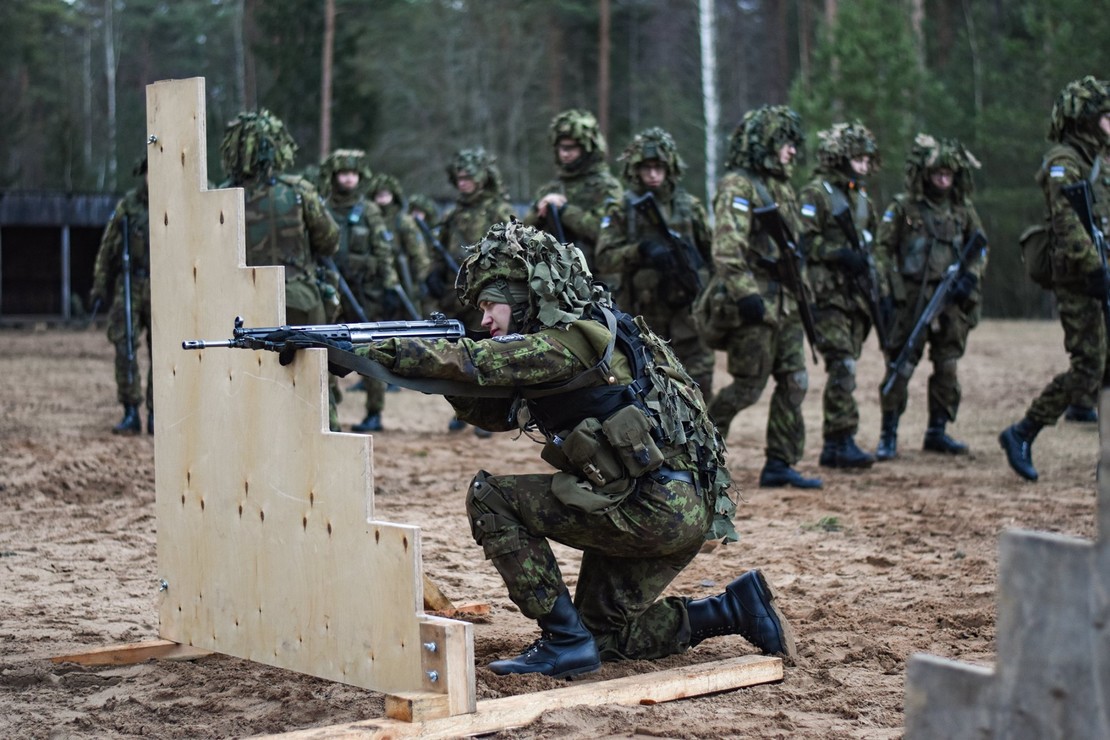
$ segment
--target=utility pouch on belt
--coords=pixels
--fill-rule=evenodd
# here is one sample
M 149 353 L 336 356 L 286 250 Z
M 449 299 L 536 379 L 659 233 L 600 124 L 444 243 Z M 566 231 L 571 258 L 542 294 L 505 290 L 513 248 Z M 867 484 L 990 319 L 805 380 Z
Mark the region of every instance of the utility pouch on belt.
M 626 477 L 619 458 L 604 434 L 601 423 L 595 418 L 590 417 L 584 420 L 575 427 L 563 442 L 562 451 L 572 464 L 577 469 L 596 486 L 603 486 Z
M 653 471 L 662 465 L 664 457 L 651 435 L 651 423 L 641 409 L 635 406 L 629 405 L 622 408 L 606 420 L 602 425 L 603 433 L 616 450 L 630 477 L 635 478 L 645 473 Z

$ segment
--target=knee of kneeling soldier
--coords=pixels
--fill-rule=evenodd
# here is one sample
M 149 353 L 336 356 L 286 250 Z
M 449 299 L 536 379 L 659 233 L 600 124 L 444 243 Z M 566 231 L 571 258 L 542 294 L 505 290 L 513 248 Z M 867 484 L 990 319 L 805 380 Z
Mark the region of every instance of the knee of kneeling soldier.
M 509 504 L 495 478 L 485 471 L 479 471 L 472 480 L 468 489 L 465 505 L 471 525 L 472 535 L 476 543 L 482 546 L 488 558 L 492 558 L 519 548 L 519 524 L 515 512 Z

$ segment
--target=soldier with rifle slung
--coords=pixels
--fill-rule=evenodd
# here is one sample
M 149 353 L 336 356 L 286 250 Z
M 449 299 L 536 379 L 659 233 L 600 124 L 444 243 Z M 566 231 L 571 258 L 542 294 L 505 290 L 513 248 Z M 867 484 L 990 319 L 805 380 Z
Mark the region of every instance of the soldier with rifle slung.
M 429 248 L 415 218 L 406 207 L 404 190 L 397 177 L 377 171 L 370 179 L 367 195 L 380 207 L 393 249 L 395 267 L 401 291 L 398 295 L 402 304 L 392 318 L 404 320 L 414 320 L 422 318 L 420 303 L 422 283 L 430 268 Z M 433 206 L 432 215 L 436 214 Z
M 108 316 L 108 337 L 115 348 L 115 375 L 118 398 L 124 409 L 123 419 L 111 430 L 118 434 L 138 434 L 142 430 L 139 409 L 143 396 L 136 355 L 136 342 L 145 328 L 148 363 L 146 390 L 147 422 L 148 433 L 153 434 L 154 413 L 151 365 L 151 319 L 147 162 L 145 155 L 134 169 L 133 174 L 142 178 L 142 184 L 126 193 L 117 205 L 104 232 L 96 258 L 90 300 L 94 312 L 110 297 L 112 301 Z
M 719 391 L 708 406 L 709 415 L 724 437 L 737 413 L 756 403 L 771 376 L 776 381 L 767 422 L 766 462 L 759 478 L 759 486 L 813 488 L 822 486 L 821 479 L 805 477 L 792 467 L 803 457 L 805 438 L 802 404 L 808 387 L 804 342 L 815 340 L 807 286 L 793 234 L 800 232 L 797 199 L 789 181 L 794 160 L 805 140 L 799 114 L 785 106 L 766 105 L 746 113 L 731 137 L 726 172 L 720 181 L 714 201 L 715 227 L 712 243 L 714 274 L 694 311 L 708 346 L 726 351 L 731 383 Z
M 966 454 L 968 446 L 946 434 L 946 424 L 956 420 L 961 394 L 956 365 L 965 352 L 969 331 L 980 322 L 981 278 L 987 262 L 985 240 L 980 243 L 974 234 L 982 231 L 982 223 L 970 199 L 972 188 L 972 170 L 981 166 L 957 139 L 938 139 L 919 132 L 906 159 L 905 192 L 895 196 L 880 221 L 875 257 L 890 284 L 895 307 L 889 343 L 885 351 L 890 368 L 881 390 L 882 423 L 876 456 L 881 462 L 897 455 L 897 428 L 908 401 L 907 382 L 928 344 L 933 370 L 928 382 L 928 424 L 924 439 L 923 450 L 948 454 Z M 941 300 L 930 302 L 943 287 Z M 969 255 L 968 244 L 978 243 Z
M 346 321 L 364 322 L 395 318 L 401 303 L 397 290 L 398 277 L 394 269 L 394 249 L 381 209 L 365 195 L 372 176 L 364 151 L 356 149 L 336 149 L 321 163 L 320 182 L 328 211 L 339 227 L 339 246 L 334 259 L 340 275 L 347 285 L 340 284 L 342 315 Z M 351 427 L 353 432 L 370 432 L 383 430 L 381 418 L 385 402 L 385 386 L 381 381 L 365 378 L 362 383 L 366 390 L 365 418 Z
M 1052 143 L 1036 176 L 1044 193 L 1052 275 L 1051 283 L 1064 332 L 1070 363 L 1068 370 L 1056 376 L 1031 403 L 1023 418 L 1000 433 L 1000 443 L 1013 470 L 1027 480 L 1036 481 L 1039 476 L 1031 458 L 1032 443 L 1042 428 L 1053 425 L 1081 399 L 1092 399 L 1110 382 L 1107 331 L 1110 320 L 1110 279 L 1108 275 L 1105 235 L 1110 215 L 1110 192 L 1100 174 L 1106 153 L 1110 150 L 1110 85 L 1091 76 L 1068 83 L 1055 99 L 1047 137 Z
M 818 347 L 828 375 L 823 396 L 823 429 L 824 443 L 819 462 L 822 466 L 837 468 L 868 468 L 876 461 L 873 455 L 859 448 L 854 439 L 859 427 L 859 409 L 853 394 L 856 387 L 856 366 L 869 333 L 874 328 L 882 347 L 887 341 L 883 304 L 890 305 L 888 283 L 879 277 L 872 254 L 872 238 L 877 226 L 877 215 L 867 192 L 866 177 L 880 167 L 879 150 L 873 133 L 858 121 L 837 124 L 818 133 L 817 164 L 813 179 L 800 191 L 802 238 L 809 280 L 814 290 L 816 321 L 821 340 Z
M 671 134 L 655 126 L 637 134 L 622 153 L 623 176 L 627 189 L 619 200 L 611 203 L 602 223 L 595 258 L 599 273 L 619 276 L 620 291 L 614 298 L 631 315 L 642 315 L 652 330 L 671 343 L 671 347 L 707 398 L 711 396 L 714 355 L 701 339 L 692 315 L 692 306 L 708 278 L 711 259 L 711 233 L 704 205 L 678 185 L 685 167 Z

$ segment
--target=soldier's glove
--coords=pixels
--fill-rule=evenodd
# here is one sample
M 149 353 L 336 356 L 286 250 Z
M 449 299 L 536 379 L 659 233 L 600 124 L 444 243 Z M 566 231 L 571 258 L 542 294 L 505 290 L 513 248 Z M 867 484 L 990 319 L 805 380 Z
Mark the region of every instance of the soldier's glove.
M 294 361 L 297 351 L 310 348 L 333 348 L 351 352 L 355 346 L 349 341 L 330 340 L 319 335 L 308 332 L 285 329 L 272 332 L 264 337 L 270 348 L 278 352 L 279 365 L 286 366 Z M 344 377 L 352 371 L 329 361 L 328 372 L 339 377 Z
M 962 273 L 954 282 L 951 294 L 953 302 L 959 304 L 963 304 L 971 297 L 978 285 L 978 280 L 977 276 L 971 273 Z
M 675 267 L 675 262 L 674 257 L 670 249 L 664 244 L 649 240 L 645 240 L 640 243 L 638 249 L 639 254 L 642 260 L 653 268 L 662 272 L 672 271 Z
M 424 284 L 424 288 L 427 295 L 437 299 L 442 298 L 445 293 L 445 281 L 443 275 L 438 271 L 432 271 L 425 279 Z
M 849 275 L 863 275 L 868 269 L 868 264 L 866 256 L 856 250 L 848 248 L 842 248 L 834 251 L 830 254 L 832 260 L 844 269 Z
M 1106 298 L 1110 289 L 1110 275 L 1108 275 L 1106 269 L 1101 267 L 1086 274 L 1083 293 L 1089 297 L 1102 299 Z
M 385 291 L 382 296 L 380 302 L 382 313 L 387 319 L 395 316 L 399 311 L 401 307 L 400 297 L 395 289 L 390 288 Z
M 764 302 L 761 296 L 757 294 L 752 294 L 740 299 L 737 303 L 737 308 L 740 318 L 747 323 L 756 323 L 762 321 L 766 311 Z

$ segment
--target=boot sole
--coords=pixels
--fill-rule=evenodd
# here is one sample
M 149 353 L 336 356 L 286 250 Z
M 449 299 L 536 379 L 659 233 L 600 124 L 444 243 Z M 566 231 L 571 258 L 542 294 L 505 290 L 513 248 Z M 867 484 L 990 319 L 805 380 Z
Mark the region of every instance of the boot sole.
M 776 590 L 765 578 L 761 570 L 755 570 L 761 588 L 767 596 L 765 604 L 768 610 L 773 613 L 779 625 L 784 651 L 779 653 L 793 662 L 797 657 L 797 650 L 793 630 L 785 616 L 777 606 L 776 602 L 778 595 Z

